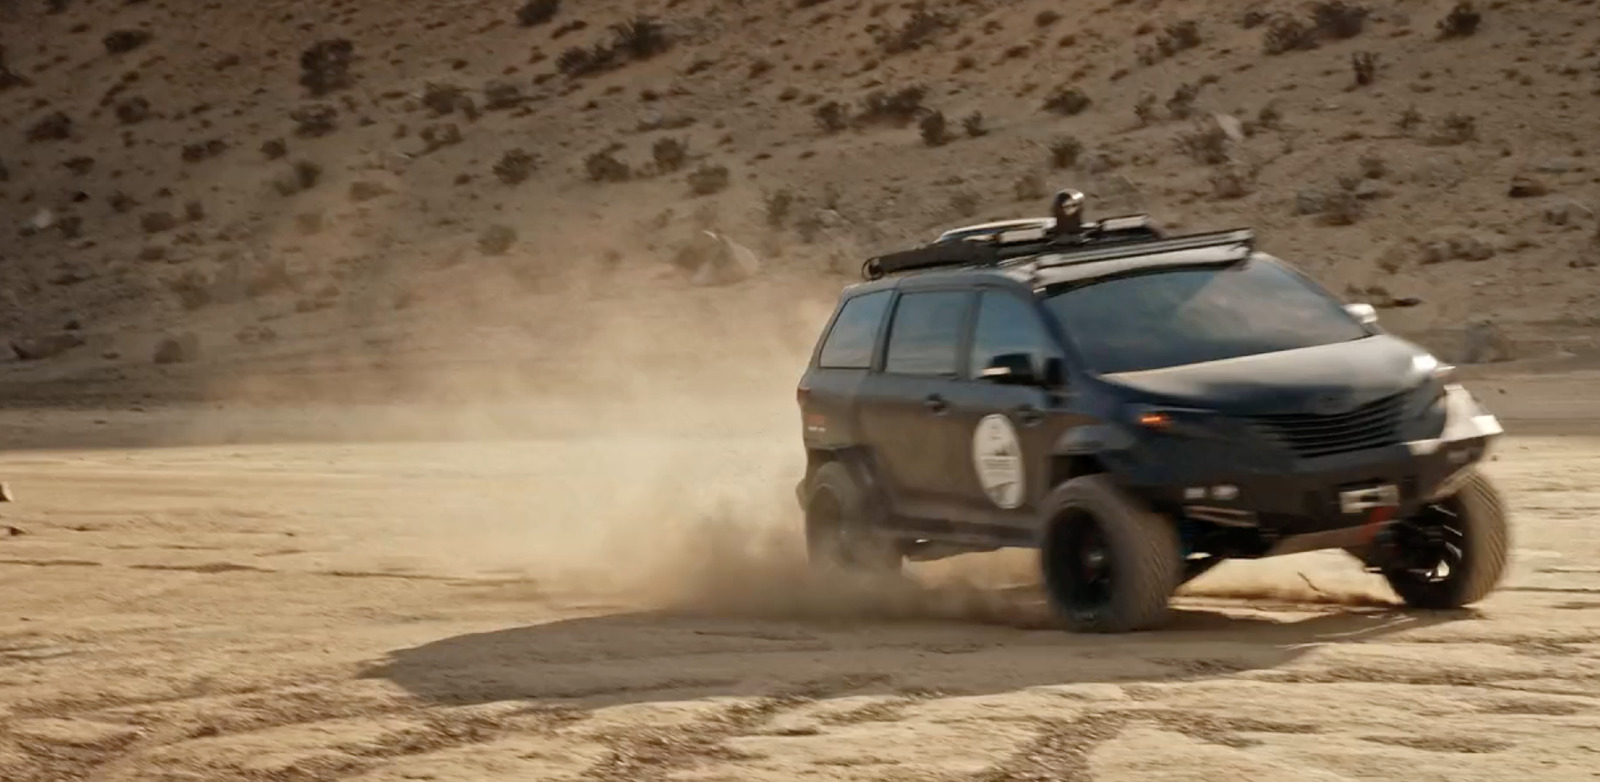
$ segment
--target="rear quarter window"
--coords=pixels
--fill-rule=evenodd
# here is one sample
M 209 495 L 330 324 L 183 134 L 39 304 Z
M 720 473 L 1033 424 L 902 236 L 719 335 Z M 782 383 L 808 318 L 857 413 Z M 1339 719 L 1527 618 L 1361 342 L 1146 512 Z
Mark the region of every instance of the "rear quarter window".
M 890 299 L 890 291 L 885 290 L 856 296 L 845 302 L 824 340 L 817 364 L 822 368 L 847 369 L 867 369 L 871 365 L 877 336 Z

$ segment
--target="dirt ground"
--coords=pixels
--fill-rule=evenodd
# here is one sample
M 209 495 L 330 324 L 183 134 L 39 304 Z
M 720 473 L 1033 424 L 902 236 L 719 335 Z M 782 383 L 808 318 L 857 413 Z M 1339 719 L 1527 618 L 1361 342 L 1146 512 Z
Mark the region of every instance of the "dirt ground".
M 1600 766 L 1600 488 L 1600 429 L 1571 416 L 1593 379 L 1571 376 L 1475 380 L 1513 432 L 1486 468 L 1505 490 L 1517 523 L 1513 571 L 1502 590 L 1477 608 L 1445 616 L 1400 611 L 1384 588 L 1340 555 L 1321 553 L 1260 563 L 1230 563 L 1189 588 L 1171 629 L 1118 637 L 1073 636 L 1051 625 L 1026 556 L 992 555 L 917 567 L 912 584 L 813 583 L 795 556 L 794 451 L 786 414 L 729 416 L 715 435 L 639 427 L 631 434 L 435 441 L 254 443 L 243 428 L 210 438 L 229 411 L 7 412 L 0 426 L 10 442 L 40 446 L 0 457 L 16 502 L 0 506 L 0 561 L 0 780 L 692 780 L 1349 779 L 1594 779 Z M 200 422 L 183 447 L 137 447 L 140 421 L 165 415 Z

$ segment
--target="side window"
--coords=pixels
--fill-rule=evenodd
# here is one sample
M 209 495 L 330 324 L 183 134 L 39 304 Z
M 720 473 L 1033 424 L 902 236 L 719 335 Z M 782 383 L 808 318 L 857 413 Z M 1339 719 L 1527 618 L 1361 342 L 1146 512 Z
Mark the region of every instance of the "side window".
M 890 373 L 931 376 L 957 376 L 959 367 L 958 349 L 971 294 L 963 291 L 938 291 L 903 294 L 895 309 L 887 349 L 885 371 Z
M 880 291 L 851 298 L 843 306 L 825 341 L 819 356 L 819 366 L 823 368 L 866 369 L 870 367 L 877 334 L 891 296 L 891 291 Z
M 1028 303 L 1016 296 L 997 291 L 986 291 L 981 296 L 970 357 L 969 377 L 976 377 L 999 355 L 1024 352 L 1032 357 L 1036 373 L 1043 371 L 1045 359 L 1056 353 L 1038 315 Z

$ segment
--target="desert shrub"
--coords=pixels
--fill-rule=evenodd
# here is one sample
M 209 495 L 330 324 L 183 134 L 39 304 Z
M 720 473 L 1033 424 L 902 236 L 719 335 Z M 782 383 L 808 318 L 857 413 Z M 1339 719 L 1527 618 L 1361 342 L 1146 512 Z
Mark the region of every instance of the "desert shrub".
M 591 47 L 576 46 L 567 49 L 557 57 L 556 66 L 561 73 L 574 78 L 598 74 L 619 65 L 616 50 L 601 43 Z
M 1065 116 L 1077 115 L 1087 109 L 1091 104 L 1091 100 L 1079 89 L 1072 87 L 1064 86 L 1059 88 L 1044 101 L 1043 108 L 1047 111 Z
M 1378 55 L 1371 52 L 1355 52 L 1351 57 L 1356 84 L 1362 86 L 1370 85 L 1375 82 L 1378 64 Z
M 911 85 L 890 93 L 878 91 L 869 94 L 863 101 L 863 109 L 859 120 L 869 123 L 885 123 L 902 126 L 908 124 L 924 111 L 922 102 L 926 94 L 926 89 L 919 85 Z
M 152 39 L 152 34 L 144 30 L 117 30 L 105 35 L 102 40 L 103 46 L 109 54 L 121 54 L 130 52 L 143 46 Z
M 1452 9 L 1437 25 L 1441 38 L 1451 38 L 1468 37 L 1475 34 L 1482 21 L 1482 13 L 1477 11 L 1472 0 L 1461 0 Z
M 731 178 L 729 170 L 726 166 L 714 164 L 703 164 L 688 175 L 688 182 L 691 193 L 697 196 L 711 195 L 727 188 Z
M 945 16 L 928 10 L 925 6 L 918 4 L 900 26 L 890 29 L 878 31 L 875 37 L 886 54 L 893 55 L 911 51 L 922 47 L 947 28 L 953 26 L 953 22 Z
M 966 134 L 970 137 L 975 138 L 987 135 L 988 131 L 985 125 L 983 113 L 975 111 L 963 118 L 963 128 Z
M 319 97 L 351 85 L 350 66 L 354 58 L 353 44 L 348 40 L 340 38 L 318 42 L 307 49 L 301 54 L 299 62 L 302 72 L 299 82 L 314 96 Z
M 942 111 L 934 110 L 924 115 L 919 122 L 921 138 L 926 145 L 932 147 L 943 146 L 949 142 L 950 136 L 946 118 Z
M 585 167 L 589 179 L 596 182 L 619 182 L 629 180 L 632 175 L 631 167 L 625 162 L 616 157 L 616 153 L 620 148 L 617 144 L 596 152 L 586 158 Z
M 545 24 L 551 21 L 560 10 L 561 0 L 528 0 L 517 10 L 517 21 L 522 26 L 529 27 Z
M 1434 131 L 1429 140 L 1433 145 L 1457 145 L 1466 143 L 1477 138 L 1477 128 L 1475 116 L 1452 112 L 1439 120 Z
M 1202 41 L 1198 23 L 1193 20 L 1183 20 L 1168 25 L 1157 40 L 1157 48 L 1163 57 L 1169 57 L 1179 52 L 1199 47 Z
M 1191 84 L 1182 84 L 1175 91 L 1173 95 L 1165 104 L 1170 118 L 1177 120 L 1187 119 L 1193 114 L 1194 106 L 1199 94 L 1199 87 Z
M 519 148 L 515 148 L 504 153 L 493 169 L 495 176 L 502 182 L 509 185 L 518 184 L 528 179 L 536 169 L 537 165 L 536 159 L 530 154 Z
M 1179 137 L 1179 148 L 1197 162 L 1206 165 L 1218 165 L 1226 162 L 1230 159 L 1229 150 L 1230 139 L 1225 131 L 1215 123 L 1200 123 L 1193 129 Z
M 836 133 L 847 128 L 850 120 L 849 108 L 840 102 L 830 100 L 818 106 L 813 112 L 813 116 L 818 125 L 827 133 Z
M 648 59 L 669 49 L 671 41 L 664 27 L 651 16 L 638 16 L 612 26 L 616 49 L 638 60 Z
M 1330 39 L 1347 39 L 1359 36 L 1371 11 L 1366 7 L 1340 0 L 1317 2 L 1313 8 L 1313 19 L 1316 32 L 1319 36 Z
M 770 226 L 778 227 L 784 224 L 792 210 L 795 198 L 790 190 L 781 189 L 764 195 L 764 213 L 766 221 Z
M 652 151 L 657 170 L 662 173 L 679 171 L 688 160 L 688 150 L 686 144 L 674 138 L 660 138 L 653 144 Z
M 1263 39 L 1263 51 L 1269 55 L 1279 55 L 1293 51 L 1315 49 L 1318 45 L 1316 29 L 1300 20 L 1292 17 L 1281 16 L 1272 20 Z
M 1077 137 L 1067 136 L 1056 140 L 1050 145 L 1050 158 L 1052 166 L 1057 169 L 1069 169 L 1076 165 L 1084 150 L 1084 145 Z

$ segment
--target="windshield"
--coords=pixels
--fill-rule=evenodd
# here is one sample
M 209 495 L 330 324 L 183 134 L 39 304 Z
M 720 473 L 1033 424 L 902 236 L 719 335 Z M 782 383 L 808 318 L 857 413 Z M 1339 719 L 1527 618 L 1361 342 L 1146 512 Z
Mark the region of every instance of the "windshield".
M 1287 268 L 1269 261 L 1253 260 L 1229 267 L 1177 268 L 1101 280 L 1049 296 L 1044 302 L 1091 370 L 1103 374 L 1148 370 L 1314 346 L 1363 338 L 1369 334 L 1338 302 Z

